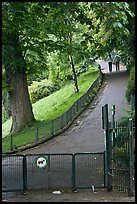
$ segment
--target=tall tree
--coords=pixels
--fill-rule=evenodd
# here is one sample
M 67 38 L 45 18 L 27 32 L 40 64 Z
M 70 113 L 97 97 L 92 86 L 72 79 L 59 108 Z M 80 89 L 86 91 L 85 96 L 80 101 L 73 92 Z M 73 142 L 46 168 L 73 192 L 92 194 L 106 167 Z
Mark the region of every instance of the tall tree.
M 26 13 L 26 9 L 25 7 L 26 5 L 3 2 L 2 5 L 3 24 L 2 37 L 3 45 L 2 50 L 3 68 L 5 69 L 5 73 L 7 80 L 7 82 L 10 88 L 8 91 L 9 91 L 9 95 L 10 107 L 12 119 L 12 126 L 11 131 L 17 131 L 22 129 L 26 126 L 28 125 L 35 120 L 34 117 L 29 97 L 27 81 L 26 72 L 26 66 L 19 37 L 20 35 L 21 23 L 21 19 L 23 22 L 23 19 Z
M 80 48 L 94 52 L 94 50 L 100 54 L 104 49 L 104 53 L 110 46 L 112 50 L 117 42 L 121 41 L 123 32 L 128 33 L 127 29 L 122 30 L 127 23 L 126 11 L 130 14 L 129 6 L 127 2 L 86 2 L 29 2 L 2 2 L 2 60 L 4 71 L 6 74 L 7 79 L 6 80 L 9 85 L 9 95 L 12 119 L 12 131 L 16 131 L 20 130 L 35 120 L 29 98 L 27 82 L 27 74 L 38 71 L 36 66 L 29 67 L 27 64 L 28 55 L 32 53 L 37 53 L 38 57 L 34 60 L 41 61 L 45 64 L 45 58 L 42 53 L 46 54 L 54 51 L 55 50 L 65 53 L 68 57 L 72 69 L 74 85 L 75 85 L 75 91 L 78 92 L 78 87 L 74 64 L 74 56 L 75 56 L 82 52 Z M 85 28 L 79 35 L 78 31 L 80 27 L 85 26 Z M 79 42 L 75 40 L 81 35 Z M 118 39 L 117 36 L 121 36 Z
M 54 49 L 56 49 L 67 54 L 69 63 L 70 63 L 71 68 L 72 72 L 72 80 L 73 78 L 75 92 L 79 92 L 76 73 L 74 60 L 73 55 L 74 57 L 74 51 L 76 51 L 76 47 L 73 40 L 73 35 L 76 31 L 76 22 L 75 18 L 78 14 L 80 10 L 79 11 L 79 7 L 78 3 L 72 2 L 70 3 L 64 2 L 60 3 L 56 3 L 50 4 L 51 11 L 52 25 L 52 35 L 56 36 L 55 41 L 53 39 L 53 45 Z

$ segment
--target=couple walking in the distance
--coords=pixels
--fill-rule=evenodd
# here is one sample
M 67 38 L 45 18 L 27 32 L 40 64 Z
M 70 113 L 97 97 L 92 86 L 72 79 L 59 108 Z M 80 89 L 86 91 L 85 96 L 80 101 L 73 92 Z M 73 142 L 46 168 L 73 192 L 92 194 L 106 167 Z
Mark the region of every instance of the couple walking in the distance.
M 120 60 L 120 56 L 117 54 L 114 58 L 114 60 L 111 56 L 111 55 L 110 53 L 107 59 L 110 73 L 111 71 L 112 73 L 112 67 L 113 61 L 115 63 L 116 67 L 116 71 L 117 71 L 121 70 L 119 68 Z

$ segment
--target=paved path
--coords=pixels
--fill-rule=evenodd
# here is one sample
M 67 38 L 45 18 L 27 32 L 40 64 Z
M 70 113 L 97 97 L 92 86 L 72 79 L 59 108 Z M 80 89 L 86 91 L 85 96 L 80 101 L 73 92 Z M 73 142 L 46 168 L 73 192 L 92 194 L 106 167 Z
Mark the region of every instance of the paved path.
M 66 153 L 89 152 L 99 152 L 105 150 L 104 141 L 104 132 L 102 128 L 102 123 L 101 119 L 102 115 L 101 116 L 102 107 L 107 103 L 109 107 L 109 116 L 111 119 L 111 107 L 113 104 L 116 105 L 116 115 L 115 117 L 117 121 L 122 115 L 128 114 L 122 110 L 130 108 L 126 101 L 125 97 L 125 93 L 129 77 L 129 74 L 124 67 L 121 67 L 120 71 L 116 72 L 115 67 L 113 64 L 112 73 L 108 73 L 108 66 L 106 61 L 100 60 L 96 60 L 101 66 L 102 72 L 106 73 L 106 81 L 93 102 L 89 106 L 76 120 L 70 128 L 60 135 L 49 141 L 39 146 L 23 152 L 21 152 L 25 154 L 32 153 Z
M 61 191 L 61 194 L 53 194 L 52 191 L 43 190 L 31 191 L 27 192 L 25 195 L 19 192 L 11 193 L 3 193 L 2 196 L 2 201 L 5 202 L 135 202 L 135 197 L 129 197 L 126 195 L 120 193 L 110 192 L 106 192 L 106 190 L 98 189 L 95 193 L 90 190 L 84 190 L 80 190 L 79 191 L 75 193 L 71 192 L 65 192 Z

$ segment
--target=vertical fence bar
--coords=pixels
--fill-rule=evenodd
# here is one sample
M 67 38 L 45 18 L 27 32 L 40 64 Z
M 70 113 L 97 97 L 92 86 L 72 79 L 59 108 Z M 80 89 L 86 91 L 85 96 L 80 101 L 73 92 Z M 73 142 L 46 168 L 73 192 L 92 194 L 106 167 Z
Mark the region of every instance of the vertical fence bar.
M 11 133 L 10 138 L 10 151 L 14 150 L 13 149 L 13 137 Z
M 129 189 L 128 194 L 129 196 L 133 196 L 133 175 L 134 177 L 133 170 L 134 167 L 133 162 L 133 144 L 132 146 L 133 138 L 133 123 L 132 119 L 129 119 L 129 125 L 128 123 L 129 127 L 129 135 L 128 133 L 129 141 L 128 149 L 129 159 Z
M 61 130 L 63 127 L 63 118 L 64 114 L 62 114 L 61 117 Z
M 77 106 L 77 113 L 79 110 L 79 100 L 76 102 L 77 104 L 76 108 Z
M 26 156 L 23 156 L 23 191 L 24 193 L 27 189 L 27 161 Z
M 67 109 L 66 116 L 66 125 L 68 122 L 68 116 L 69 118 L 68 114 L 68 110 Z
M 50 179 L 50 155 L 48 155 L 48 188 L 50 188 L 50 182 L 51 184 Z
M 104 187 L 106 187 L 106 151 L 104 151 Z
M 39 140 L 38 133 L 38 127 L 36 127 L 36 144 Z
M 54 135 L 54 120 L 51 120 L 51 135 Z
M 104 108 L 103 106 L 102 109 L 102 125 L 104 130 L 105 128 L 106 144 L 106 161 L 107 177 L 107 191 L 111 191 L 112 189 L 112 177 L 111 162 L 111 156 L 112 158 L 111 154 L 112 156 L 111 151 L 112 151 L 111 146 L 112 146 L 111 142 L 111 138 L 109 126 L 108 111 L 108 104 L 105 104 Z
M 75 192 L 76 192 L 76 177 L 75 164 L 75 153 L 72 157 L 72 191 Z
M 72 118 L 72 107 L 71 105 L 70 112 L 70 122 Z
M 112 114 L 112 138 L 113 146 L 115 146 L 115 105 L 112 105 L 112 110 L 111 108 Z

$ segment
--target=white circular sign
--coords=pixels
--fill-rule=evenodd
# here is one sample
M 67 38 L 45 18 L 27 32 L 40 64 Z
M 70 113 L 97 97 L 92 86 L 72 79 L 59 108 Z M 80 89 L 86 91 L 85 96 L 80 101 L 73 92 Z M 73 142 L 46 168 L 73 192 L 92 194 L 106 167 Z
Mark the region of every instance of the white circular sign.
M 46 158 L 42 156 L 41 156 L 36 159 L 36 163 L 37 167 L 42 168 L 44 168 L 47 164 L 48 163 Z

